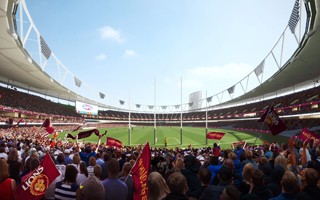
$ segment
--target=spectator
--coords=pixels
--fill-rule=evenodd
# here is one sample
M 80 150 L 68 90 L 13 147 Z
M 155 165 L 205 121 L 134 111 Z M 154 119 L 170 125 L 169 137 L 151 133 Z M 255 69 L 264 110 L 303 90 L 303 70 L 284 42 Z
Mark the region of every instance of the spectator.
M 220 200 L 239 200 L 241 195 L 241 191 L 240 193 L 234 185 L 228 185 L 223 191 L 220 197 Z
M 285 171 L 281 165 L 275 165 L 272 171 L 271 178 L 271 183 L 269 183 L 266 187 L 272 191 L 274 197 L 278 196 L 281 192 L 282 188 L 281 189 L 281 184 L 280 184 L 282 177 L 285 172 Z
M 233 184 L 237 187 L 239 187 L 242 181 L 242 174 L 243 168 L 241 164 L 240 160 L 237 155 L 237 154 L 233 153 L 235 152 L 230 152 L 228 155 L 229 158 L 233 160 L 234 165 L 234 169 L 233 176 L 234 174 L 233 180 Z
M 55 199 L 59 200 L 60 198 L 61 200 L 68 199 L 76 199 L 76 193 L 79 187 L 80 186 L 76 184 L 76 177 L 77 179 L 78 170 L 72 165 L 68 165 L 66 168 L 64 180 L 56 183 L 55 194 Z
M 87 167 L 88 175 L 90 176 L 94 176 L 94 166 L 96 165 L 96 161 L 95 157 L 91 156 L 93 157 L 90 157 L 89 162 L 89 166 Z
M 202 194 L 200 198 L 200 200 L 211 199 L 219 199 L 222 192 L 228 185 L 232 183 L 232 170 L 229 168 L 225 166 L 222 166 L 219 172 L 218 176 L 220 180 L 220 184 L 218 185 L 211 185 L 206 188 Z
M 219 173 L 221 166 L 219 163 L 218 157 L 210 157 L 210 163 L 208 167 L 210 171 L 212 176 L 211 180 L 211 184 L 216 185 L 220 184 L 219 183 L 219 179 L 217 175 Z
M 66 167 L 63 163 L 64 161 L 64 157 L 63 153 L 59 153 L 57 157 L 57 160 L 58 164 L 56 164 L 56 167 L 60 174 L 56 179 L 57 179 L 57 182 L 63 180 L 65 175 Z
M 4 147 L 0 147 L 0 160 L 2 158 L 6 160 L 7 162 L 8 156 L 6 152 L 5 153 L 5 148 Z
M 128 162 L 127 162 L 123 165 L 122 172 L 122 177 L 121 175 L 120 180 L 124 182 L 127 186 L 128 190 L 128 193 L 127 200 L 132 200 L 133 198 L 133 190 L 134 188 L 132 176 L 130 173 L 132 167 L 130 163 Z
M 71 160 L 73 160 L 72 165 L 76 167 L 79 173 L 80 171 L 80 161 L 81 161 L 80 157 L 78 153 L 77 153 L 73 155 L 73 159 Z
M 280 155 L 275 158 L 275 162 L 274 164 L 275 166 L 278 165 L 282 166 L 285 171 L 287 170 L 287 159 L 284 155 Z
M 104 200 L 105 198 L 105 190 L 103 185 L 99 179 L 98 179 L 94 176 L 90 176 L 82 183 L 80 188 L 81 188 L 77 193 L 77 199 L 88 200 Z M 96 191 L 98 192 L 95 192 Z
M 93 169 L 94 170 L 93 173 L 94 171 L 94 176 L 100 180 L 101 180 L 102 169 L 100 165 L 95 165 Z
M 80 168 L 80 173 L 78 173 L 76 181 L 78 185 L 82 185 L 80 184 L 85 181 L 88 176 L 88 173 L 85 162 L 82 161 L 79 166 Z
M 302 174 L 303 186 L 303 190 L 297 196 L 297 200 L 308 200 L 319 199 L 320 197 L 320 189 L 317 185 L 319 182 L 319 174 L 316 170 L 311 168 L 308 168 L 304 170 Z
M 185 176 L 179 172 L 173 172 L 168 178 L 166 182 L 168 187 L 170 191 L 165 198 L 162 199 L 165 200 L 177 200 L 175 199 L 184 200 L 188 200 L 188 198 L 186 195 L 186 193 L 188 189 L 187 180 Z
M 220 155 L 220 146 L 218 146 L 216 142 L 215 144 L 214 142 L 212 151 L 213 157 L 219 157 Z
M 112 158 L 108 163 L 108 176 L 110 176 L 101 183 L 104 185 L 105 191 L 105 199 L 108 200 L 108 199 L 113 200 L 126 200 L 127 198 L 128 193 L 128 189 L 125 183 L 121 181 L 118 177 L 119 169 L 119 163 L 116 159 Z
M 97 152 L 99 153 L 96 153 L 96 164 L 101 165 L 104 163 L 103 159 L 101 159 L 101 153 Z
M 64 155 L 65 155 L 63 164 L 66 165 L 74 163 L 73 162 L 73 160 L 71 160 L 69 156 L 70 154 L 70 150 L 69 149 L 65 149 L 64 151 Z
M 198 174 L 199 166 L 197 166 L 196 159 L 195 157 L 191 155 L 186 155 L 184 161 L 185 167 L 186 168 L 182 170 L 182 174 L 186 177 L 188 186 L 187 196 L 197 198 L 199 198 L 202 192 L 201 185 L 201 184 L 198 178 Z
M 160 200 L 166 197 L 166 196 L 169 192 L 168 186 L 167 185 L 161 174 L 157 172 L 153 172 L 149 174 L 149 175 L 147 183 L 148 191 L 148 199 L 151 200 Z
M 282 192 L 282 193 L 277 196 L 273 198 L 270 199 L 273 200 L 291 200 L 295 199 L 295 195 L 294 194 L 298 188 L 297 183 L 297 179 L 293 172 L 289 171 L 285 171 L 285 172 L 281 180 Z
M 3 199 L 13 199 L 13 192 L 15 191 L 16 187 L 16 183 L 14 179 L 10 178 L 9 177 L 9 167 L 5 160 L 0 158 L 0 198 Z
M 272 169 L 267 158 L 263 156 L 262 156 L 260 157 L 259 158 L 259 162 L 258 169 L 260 169 L 264 174 L 264 184 L 268 184 L 272 181 L 271 180 Z
M 272 192 L 264 186 L 264 175 L 262 171 L 258 169 L 255 169 L 253 175 L 251 179 L 251 185 L 249 193 L 243 196 L 242 197 L 243 200 L 259 199 L 260 200 L 267 200 L 272 197 Z
M 110 159 L 111 158 L 109 154 L 107 153 L 109 152 L 104 152 L 103 157 L 104 162 L 100 165 L 102 169 L 102 173 L 101 178 L 103 180 L 107 178 L 108 178 L 108 162 Z
M 20 176 L 19 176 L 22 169 L 22 164 L 19 160 L 19 157 L 17 149 L 13 148 L 10 152 L 9 154 L 7 163 L 9 164 L 9 170 L 10 178 L 14 179 L 18 185 L 20 182 Z
M 211 174 L 210 170 L 206 167 L 201 167 L 198 174 L 198 177 L 201 183 L 202 193 L 210 184 L 211 178 Z
M 242 163 L 242 167 L 244 167 L 247 163 L 251 163 L 253 165 L 254 169 L 258 169 L 258 166 L 256 162 L 253 158 L 253 154 L 251 150 L 247 150 L 245 153 L 245 158 L 247 158 L 243 161 L 242 161 L 241 165 Z

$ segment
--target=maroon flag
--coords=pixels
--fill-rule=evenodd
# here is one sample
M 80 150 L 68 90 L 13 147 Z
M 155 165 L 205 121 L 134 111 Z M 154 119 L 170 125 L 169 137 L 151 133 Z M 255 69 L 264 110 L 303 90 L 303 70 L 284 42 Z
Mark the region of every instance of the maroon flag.
M 111 146 L 119 148 L 122 148 L 122 142 L 119 140 L 109 137 L 107 137 L 106 144 L 107 146 Z
M 18 126 L 21 122 L 25 122 L 24 121 L 23 119 L 19 119 L 19 120 L 16 125 Z
M 77 126 L 76 128 L 71 131 L 73 132 L 77 131 L 81 128 L 83 127 L 81 126 Z
M 219 140 L 226 134 L 222 132 L 209 132 L 208 134 L 207 132 L 206 138 L 210 139 L 214 139 Z
M 99 136 L 99 130 L 97 129 L 91 129 L 93 130 L 84 131 L 79 133 L 78 135 L 78 139 L 86 138 L 91 136 L 93 132 L 94 134 L 95 132 L 95 135 Z M 68 133 L 67 138 L 76 139 L 76 137 L 75 137 L 70 134 L 69 135 Z
M 245 147 L 246 146 L 246 142 L 244 141 L 237 141 L 239 142 L 234 142 L 232 143 L 232 147 L 233 149 L 239 145 L 242 145 L 240 146 Z
M 46 119 L 45 120 L 41 126 L 42 127 L 44 127 L 47 133 L 52 134 L 54 132 L 54 128 L 53 127 L 50 119 L 48 118 Z
M 147 142 L 142 151 L 142 152 L 136 161 L 134 166 L 132 168 L 131 172 L 134 184 L 134 198 L 132 199 L 147 200 L 148 194 L 147 182 L 150 169 L 151 159 L 149 143 Z
M 320 135 L 318 135 L 315 133 L 311 131 L 306 128 L 304 128 L 298 138 L 303 141 L 307 140 L 308 141 L 312 139 L 314 140 L 316 139 L 320 140 Z
M 273 108 L 274 107 L 270 107 L 270 108 L 266 110 L 266 111 L 262 116 L 258 122 L 264 122 L 268 125 L 271 132 L 274 136 L 286 130 L 286 126 L 284 122 L 280 119 L 278 115 Z
M 17 199 L 32 200 L 36 200 L 44 198 L 46 190 L 49 186 L 55 179 L 55 178 L 59 176 L 59 172 L 55 166 L 49 154 L 46 154 L 46 155 L 40 164 L 36 169 L 25 176 L 23 178 L 21 184 L 18 185 L 16 190 L 14 193 L 14 198 Z

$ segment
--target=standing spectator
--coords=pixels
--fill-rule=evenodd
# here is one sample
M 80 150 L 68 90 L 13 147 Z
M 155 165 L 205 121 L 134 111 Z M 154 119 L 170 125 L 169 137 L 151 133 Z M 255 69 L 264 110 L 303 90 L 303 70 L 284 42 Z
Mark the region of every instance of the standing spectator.
M 210 170 L 206 167 L 201 167 L 198 174 L 198 177 L 201 183 L 202 193 L 210 184 L 211 178 L 211 174 Z
M 188 200 L 188 198 L 186 195 L 186 193 L 188 189 L 187 180 L 185 176 L 179 172 L 174 172 L 168 177 L 167 181 L 167 185 L 170 191 L 167 195 L 163 200 Z
M 302 192 L 297 195 L 297 200 L 308 200 L 319 199 L 320 197 L 320 189 L 317 185 L 319 181 L 319 174 L 316 170 L 311 168 L 308 168 L 303 171 L 302 176 L 303 184 L 303 188 Z
M 8 156 L 6 152 L 5 153 L 5 148 L 4 147 L 0 147 L 0 160 L 2 158 L 6 160 L 7 162 Z
M 285 171 L 281 165 L 275 165 L 272 171 L 271 178 L 271 183 L 267 184 L 267 186 L 266 187 L 272 191 L 274 197 L 278 196 L 281 192 L 282 188 L 281 189 L 281 184 L 280 184 L 282 177 L 285 172 Z
M 109 161 L 111 157 L 110 156 L 107 152 L 104 152 L 103 154 L 103 158 L 104 162 L 100 165 L 102 169 L 102 173 L 101 178 L 103 180 L 107 178 L 108 178 L 108 161 Z
M 298 188 L 297 183 L 297 179 L 293 172 L 287 170 L 284 174 L 281 180 L 282 192 L 282 193 L 277 196 L 273 198 L 270 199 L 272 200 L 293 200 L 295 199 L 295 195 L 294 194 Z
M 65 175 L 66 167 L 63 163 L 64 161 L 64 157 L 63 153 L 59 153 L 57 157 L 57 160 L 58 164 L 56 164 L 56 167 L 60 174 L 56 179 L 58 181 L 59 181 L 63 180 Z
M 97 152 L 99 153 L 96 153 L 96 164 L 101 165 L 104 163 L 103 159 L 101 159 L 101 153 Z
M 228 185 L 223 191 L 220 197 L 220 200 L 239 200 L 241 195 L 241 191 L 240 193 L 234 185 Z
M 166 196 L 169 192 L 169 190 L 167 185 L 161 174 L 157 172 L 153 172 L 149 174 L 147 185 L 148 187 L 148 199 L 151 200 L 160 200 L 166 197 Z
M 119 163 L 116 159 L 112 158 L 108 163 L 108 176 L 110 176 L 101 183 L 104 185 L 105 191 L 105 199 L 108 200 L 125 200 L 127 199 L 128 189 L 125 183 L 121 181 L 118 177 L 119 169 Z
M 5 160 L 4 159 L 0 159 L 0 198 L 3 199 L 13 199 L 13 192 L 15 191 L 16 187 L 16 183 L 14 179 L 9 178 L 9 167 Z
M 127 200 L 132 200 L 133 198 L 133 190 L 134 188 L 132 176 L 130 173 L 132 167 L 130 163 L 128 162 L 127 162 L 123 165 L 122 172 L 122 177 L 121 175 L 120 180 L 124 182 L 127 186 L 128 190 L 128 195 Z
M 90 176 L 94 176 L 94 166 L 96 165 L 96 161 L 95 157 L 91 156 L 93 157 L 90 157 L 89 162 L 89 166 L 87 168 L 89 177 Z
M 85 162 L 82 161 L 79 166 L 80 166 L 80 173 L 78 173 L 76 180 L 77 184 L 79 185 L 87 179 L 88 175 L 88 173 Z
M 242 163 L 242 167 L 244 167 L 247 163 L 251 163 L 253 165 L 254 169 L 258 169 L 258 166 L 256 162 L 253 158 L 253 154 L 251 150 L 247 150 L 245 153 L 245 158 L 247 158 L 243 161 L 242 161 L 241 165 Z
M 69 156 L 70 154 L 70 150 L 69 149 L 65 149 L 64 151 L 64 155 L 65 155 L 63 164 L 66 165 L 74 163 L 73 162 L 73 160 L 71 160 Z
M 80 173 L 80 161 L 81 161 L 80 157 L 78 153 L 76 153 L 75 155 L 74 153 L 72 160 L 73 160 L 72 165 L 76 167 Z
M 219 157 L 220 155 L 220 146 L 217 145 L 217 143 L 214 143 L 213 146 L 212 153 L 214 157 Z
M 56 183 L 55 194 L 55 199 L 57 200 L 62 199 L 60 200 L 69 199 L 76 199 L 76 193 L 79 187 L 80 186 L 76 184 L 76 180 L 78 172 L 78 170 L 72 165 L 68 165 L 66 168 L 64 180 Z
M 218 176 L 217 176 L 220 170 L 222 165 L 220 164 L 219 163 L 218 157 L 210 157 L 210 163 L 208 167 L 210 171 L 212 176 L 211 179 L 211 184 L 216 185 L 220 184 L 219 183 L 219 179 Z
M 202 192 L 201 185 L 200 180 L 199 182 L 198 175 L 199 167 L 197 164 L 196 159 L 195 157 L 191 155 L 186 155 L 184 161 L 185 167 L 186 168 L 182 170 L 182 174 L 186 177 L 188 186 L 187 196 L 197 198 L 199 198 Z
M 247 163 L 244 167 L 243 169 L 242 176 L 243 179 L 239 187 L 238 188 L 242 195 L 248 194 L 250 190 L 251 180 L 253 176 L 254 170 L 253 165 L 251 163 Z
M 22 164 L 19 160 L 19 157 L 17 149 L 13 148 L 10 152 L 8 157 L 8 161 L 7 162 L 9 165 L 10 178 L 14 179 L 18 185 L 20 182 L 20 176 L 19 176 L 22 169 Z
M 105 198 L 105 190 L 103 185 L 99 179 L 94 176 L 89 176 L 81 185 L 81 190 L 80 188 L 77 192 L 77 199 L 88 200 L 104 200 Z M 98 191 L 99 192 L 94 192 L 94 191 Z

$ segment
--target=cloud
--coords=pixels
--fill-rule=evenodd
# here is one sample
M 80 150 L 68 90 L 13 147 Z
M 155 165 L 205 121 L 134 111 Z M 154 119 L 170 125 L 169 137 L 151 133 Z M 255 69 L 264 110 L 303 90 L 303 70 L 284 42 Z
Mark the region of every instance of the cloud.
M 106 40 L 114 40 L 119 43 L 123 43 L 125 39 L 121 34 L 120 32 L 109 26 L 106 26 L 101 28 L 100 27 L 100 31 L 99 29 L 101 39 Z
M 191 91 L 202 90 L 208 89 L 216 92 L 220 92 L 230 87 L 238 82 L 252 71 L 252 66 L 242 63 L 231 63 L 221 66 L 217 66 L 199 67 L 187 69 L 184 74 L 183 79 L 183 88 Z
M 96 61 L 97 60 L 103 61 L 107 59 L 107 58 L 106 54 L 102 54 L 104 53 L 100 54 L 96 56 L 95 57 Z
M 136 56 L 136 52 L 133 50 L 127 50 L 129 49 L 125 50 L 124 58 L 125 57 L 131 57 Z

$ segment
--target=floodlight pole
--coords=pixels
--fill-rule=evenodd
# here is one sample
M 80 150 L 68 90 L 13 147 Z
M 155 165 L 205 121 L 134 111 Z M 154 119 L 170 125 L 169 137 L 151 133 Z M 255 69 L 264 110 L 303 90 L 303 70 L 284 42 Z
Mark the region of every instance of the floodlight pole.
M 181 79 L 181 107 L 180 105 L 181 109 L 180 122 L 180 145 L 182 145 L 182 130 L 183 126 L 182 119 L 183 115 L 182 117 L 182 76 Z
M 129 92 L 129 117 L 128 132 L 128 145 L 131 145 L 131 119 L 130 104 L 130 90 Z
M 206 93 L 206 110 L 205 115 L 206 119 L 205 128 L 205 143 L 207 146 L 208 142 L 207 136 L 208 130 L 208 107 L 207 94 L 207 90 Z
M 156 76 L 154 79 L 154 144 L 155 146 L 157 141 L 156 132 Z

